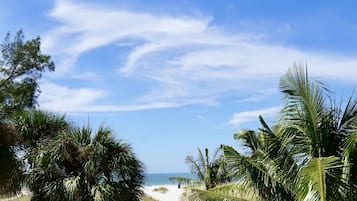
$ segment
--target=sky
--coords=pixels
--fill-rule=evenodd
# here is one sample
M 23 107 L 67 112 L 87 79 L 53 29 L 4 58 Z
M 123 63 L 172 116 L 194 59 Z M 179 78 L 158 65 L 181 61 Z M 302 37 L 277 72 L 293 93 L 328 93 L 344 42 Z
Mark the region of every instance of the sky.
M 311 76 L 325 83 L 343 101 L 351 95 L 357 84 L 357 2 L 330 0 L 323 1 L 237 0 L 194 0 L 167 1 L 159 0 L 110 0 L 106 1 L 46 0 L 27 1 L 13 0 L 0 0 L 0 32 L 4 37 L 7 32 L 14 34 L 22 28 L 27 39 L 41 36 L 42 53 L 51 55 L 57 71 L 45 74 L 40 81 L 41 93 L 38 101 L 41 109 L 66 115 L 69 120 L 79 126 L 90 124 L 94 128 L 103 125 L 112 128 L 116 137 L 130 144 L 138 158 L 143 161 L 148 173 L 188 172 L 189 168 L 185 162 L 186 155 L 196 155 L 197 148 L 213 150 L 223 144 L 230 145 L 244 152 L 238 141 L 233 141 L 233 134 L 241 129 L 259 129 L 258 115 L 262 115 L 270 124 L 274 124 L 278 112 L 284 101 L 279 89 L 279 78 L 295 63 L 306 65 Z

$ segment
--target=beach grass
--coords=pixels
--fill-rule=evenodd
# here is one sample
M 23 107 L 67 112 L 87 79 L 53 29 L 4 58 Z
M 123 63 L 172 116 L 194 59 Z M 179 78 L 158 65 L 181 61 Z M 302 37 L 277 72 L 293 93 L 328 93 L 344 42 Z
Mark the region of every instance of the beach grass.
M 25 195 L 17 198 L 11 199 L 9 200 L 13 201 L 30 201 L 31 200 L 31 196 L 29 195 Z
M 150 196 L 146 195 L 144 195 L 142 199 L 142 201 L 159 201 L 155 199 Z
M 169 190 L 165 187 L 158 187 L 160 188 L 155 188 L 153 191 L 164 193 L 165 193 Z

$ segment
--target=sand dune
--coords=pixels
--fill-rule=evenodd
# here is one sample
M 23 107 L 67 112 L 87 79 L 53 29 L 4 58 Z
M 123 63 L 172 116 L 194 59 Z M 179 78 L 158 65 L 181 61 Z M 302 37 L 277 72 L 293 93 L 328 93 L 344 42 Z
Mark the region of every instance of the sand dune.
M 144 193 L 160 201 L 180 201 L 181 196 L 183 192 L 183 190 L 181 187 L 180 189 L 176 186 L 178 185 L 155 185 L 151 186 L 144 186 Z M 158 192 L 153 190 L 162 187 L 164 187 L 168 189 L 168 191 L 164 193 L 162 192 Z

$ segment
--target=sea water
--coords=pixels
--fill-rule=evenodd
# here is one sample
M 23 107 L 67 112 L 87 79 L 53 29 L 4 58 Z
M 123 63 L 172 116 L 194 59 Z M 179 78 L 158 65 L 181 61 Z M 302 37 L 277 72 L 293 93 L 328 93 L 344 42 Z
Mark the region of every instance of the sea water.
M 173 183 L 168 179 L 171 177 L 183 177 L 187 178 L 196 179 L 191 173 L 158 173 L 154 174 L 145 174 L 145 185 L 151 186 L 154 185 L 165 185 L 174 184 L 175 186 L 175 183 Z

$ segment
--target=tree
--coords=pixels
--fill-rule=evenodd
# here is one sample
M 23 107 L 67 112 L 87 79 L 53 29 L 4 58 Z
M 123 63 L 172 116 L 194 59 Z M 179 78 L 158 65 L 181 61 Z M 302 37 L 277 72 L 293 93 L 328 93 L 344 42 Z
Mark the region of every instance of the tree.
M 17 157 L 16 152 L 16 147 L 14 146 L 18 140 L 16 134 L 15 130 L 12 124 L 9 124 L 9 119 L 7 114 L 4 110 L 4 107 L 0 106 L 0 165 L 0 194 L 14 193 L 20 190 L 22 186 L 24 176 L 23 173 L 23 162 Z
M 14 118 L 13 124 L 18 136 L 21 138 L 21 144 L 26 150 L 31 151 L 31 149 L 35 149 L 44 144 L 48 143 L 48 141 L 55 137 L 59 132 L 64 131 L 70 128 L 71 124 L 67 122 L 64 115 L 60 116 L 54 113 L 40 110 L 32 109 L 30 110 L 24 110 L 15 114 L 13 120 Z
M 34 106 L 39 93 L 38 79 L 41 78 L 42 74 L 45 70 L 54 71 L 55 66 L 50 56 L 42 54 L 40 48 L 41 43 L 39 37 L 24 42 L 24 33 L 20 30 L 11 42 L 10 38 L 10 34 L 7 34 L 4 41 L 0 46 L 1 51 L 0 62 L 0 101 L 9 109 L 19 109 L 30 108 Z
M 230 171 L 234 180 L 241 182 L 245 190 L 250 194 L 256 195 L 261 200 L 277 201 L 284 200 L 296 200 L 296 196 L 293 190 L 295 182 L 293 179 L 296 174 L 296 164 L 286 152 L 285 148 L 280 140 L 276 138 L 274 133 L 268 127 L 267 130 L 262 130 L 258 135 L 256 132 L 249 130 L 242 131 L 234 135 L 234 139 L 242 141 L 242 144 L 250 150 L 251 154 L 249 155 L 245 155 L 241 154 L 229 146 L 221 145 Z M 262 125 L 266 125 L 263 119 L 261 117 Z
M 302 67 L 295 64 L 280 80 L 280 90 L 284 94 L 286 103 L 281 111 L 278 125 L 272 128 L 267 125 L 263 118 L 259 117 L 262 127 L 258 133 L 251 131 L 244 131 L 234 136 L 241 141 L 252 151 L 250 155 L 242 155 L 231 147 L 223 145 L 224 154 L 234 176 L 238 180 L 242 181 L 249 189 L 258 194 L 261 200 L 318 200 L 322 201 L 331 200 L 354 200 L 356 196 L 356 189 L 357 167 L 355 163 L 357 152 L 356 146 L 357 142 L 357 101 L 351 97 L 346 104 L 337 104 L 327 89 L 322 83 L 309 79 L 307 71 Z
M 225 162 L 223 159 L 222 155 L 219 155 L 219 149 L 216 150 L 211 160 L 209 157 L 208 150 L 206 147 L 205 151 L 205 156 L 199 148 L 198 151 L 198 157 L 196 158 L 189 156 L 186 157 L 186 163 L 190 165 L 192 174 L 196 175 L 198 178 L 198 180 L 203 181 L 205 185 L 206 189 L 210 189 L 216 186 L 216 185 L 224 183 L 229 181 L 230 179 L 227 172 L 226 171 L 225 166 Z
M 30 169 L 32 166 L 33 157 L 36 153 L 37 149 L 48 144 L 52 139 L 56 137 L 59 133 L 67 131 L 71 126 L 66 120 L 64 115 L 60 116 L 56 114 L 34 109 L 29 110 L 25 110 L 18 112 L 14 115 L 13 122 L 13 126 L 16 132 L 16 136 L 18 137 L 19 144 L 17 147 L 23 151 L 23 159 L 25 159 Z
M 132 201 L 139 200 L 142 194 L 141 188 L 143 184 L 143 169 L 142 164 L 134 155 L 129 145 L 119 141 L 115 140 L 110 129 L 106 128 L 100 127 L 94 134 L 90 128 L 75 128 L 67 132 L 63 132 L 48 144 L 38 149 L 34 158 L 33 167 L 29 173 L 29 186 L 33 194 L 32 200 L 89 200 L 130 200 Z
M 54 63 L 51 61 L 50 56 L 42 54 L 40 48 L 40 37 L 31 40 L 25 41 L 23 31 L 19 31 L 12 41 L 9 34 L 7 34 L 4 41 L 0 46 L 0 114 L 0 165 L 0 194 L 8 193 L 12 193 L 19 190 L 23 181 L 23 161 L 17 157 L 18 145 L 21 144 L 21 137 L 16 135 L 17 133 L 13 123 L 13 114 L 24 109 L 30 108 L 35 106 L 37 97 L 39 92 L 38 80 L 45 70 L 54 71 Z
M 24 167 L 27 165 L 27 169 L 32 167 L 32 156 L 35 155 L 34 151 L 39 147 L 47 143 L 60 132 L 69 128 L 69 124 L 65 121 L 64 116 L 59 116 L 52 113 L 40 111 L 41 110 L 24 110 L 16 112 L 11 118 L 5 111 L 0 112 L 0 133 L 1 131 L 0 140 L 0 187 L 0 194 L 13 193 L 20 190 L 24 181 L 26 171 Z
M 307 70 L 297 67 L 289 70 L 280 80 L 280 89 L 286 95 L 287 103 L 283 110 L 282 121 L 286 123 L 286 129 L 288 133 L 294 133 L 292 141 L 296 146 L 291 149 L 292 152 L 298 152 L 303 156 L 310 159 L 305 162 L 301 173 L 303 177 L 307 177 L 313 185 L 312 190 L 308 191 L 305 188 L 305 193 L 311 193 L 323 200 L 344 200 L 353 199 L 356 195 L 356 176 L 357 166 L 351 162 L 352 158 L 346 156 L 346 151 L 357 154 L 356 141 L 351 140 L 357 131 L 357 100 L 350 97 L 344 107 L 342 103 L 337 104 L 325 86 L 319 82 L 309 81 Z M 316 174 L 319 176 L 320 180 L 315 182 Z M 347 169 L 353 170 L 347 173 Z M 349 143 L 351 147 L 346 146 Z M 333 100 L 329 102 L 326 101 Z

